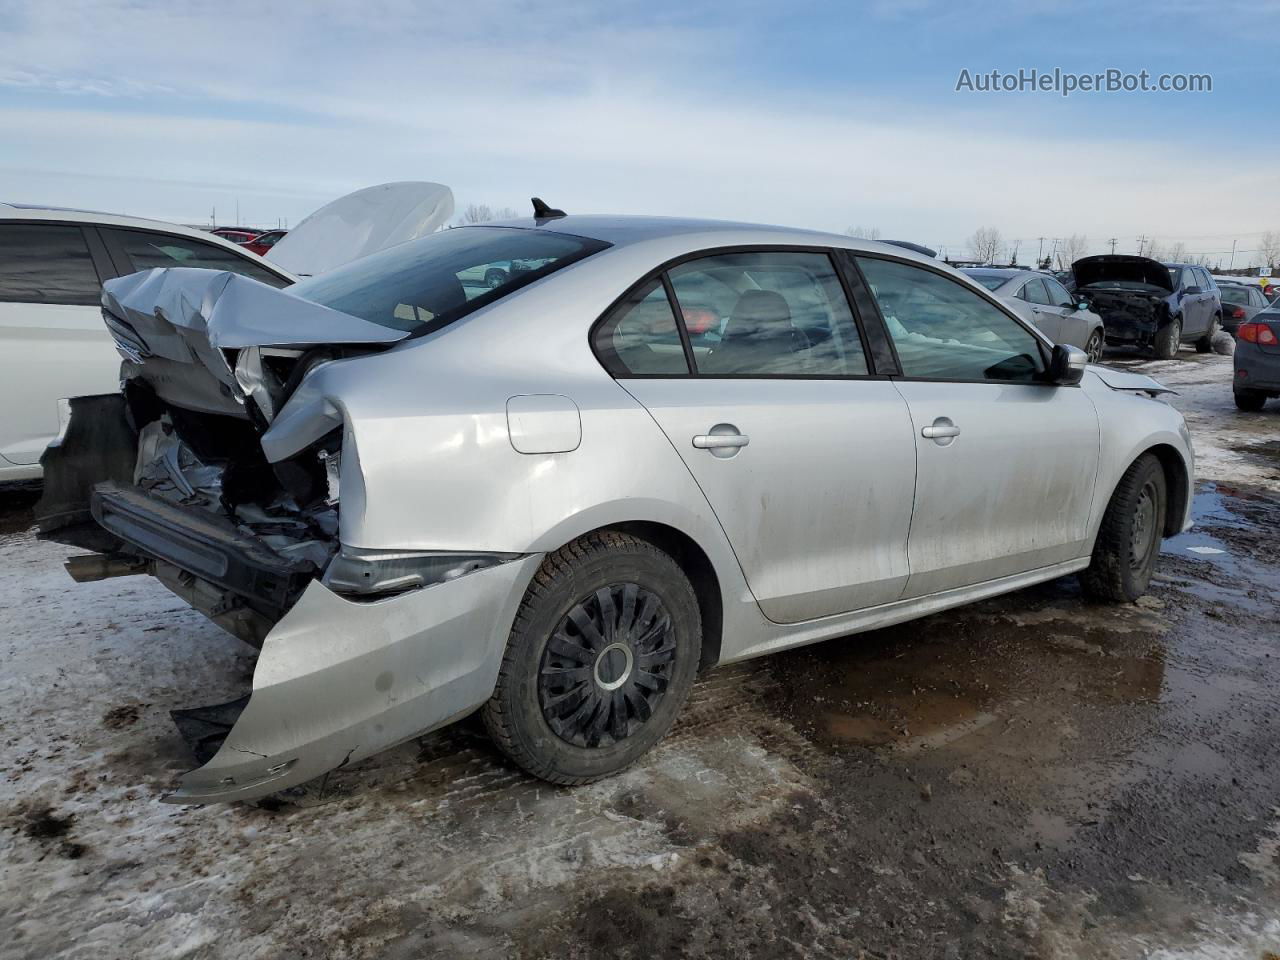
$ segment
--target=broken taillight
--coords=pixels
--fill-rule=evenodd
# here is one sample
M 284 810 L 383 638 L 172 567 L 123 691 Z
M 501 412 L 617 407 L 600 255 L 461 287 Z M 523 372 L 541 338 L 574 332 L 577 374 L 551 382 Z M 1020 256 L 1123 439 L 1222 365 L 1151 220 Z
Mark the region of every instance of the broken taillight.
M 1232 310 L 1231 319 L 1245 319 L 1245 310 L 1241 307 L 1237 306 Z
M 1273 330 L 1265 323 L 1250 322 L 1241 324 L 1237 332 L 1237 338 L 1242 341 L 1262 345 L 1277 345 L 1280 341 Z

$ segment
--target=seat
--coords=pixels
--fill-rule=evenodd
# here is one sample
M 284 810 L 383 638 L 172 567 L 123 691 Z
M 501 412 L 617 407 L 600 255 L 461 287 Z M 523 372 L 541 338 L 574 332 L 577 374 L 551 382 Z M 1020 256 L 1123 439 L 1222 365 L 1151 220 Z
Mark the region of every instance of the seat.
M 712 374 L 803 374 L 808 340 L 792 323 L 791 312 L 786 300 L 777 292 L 764 290 L 749 290 L 740 296 L 724 328 L 721 340 L 700 365 L 701 372 Z

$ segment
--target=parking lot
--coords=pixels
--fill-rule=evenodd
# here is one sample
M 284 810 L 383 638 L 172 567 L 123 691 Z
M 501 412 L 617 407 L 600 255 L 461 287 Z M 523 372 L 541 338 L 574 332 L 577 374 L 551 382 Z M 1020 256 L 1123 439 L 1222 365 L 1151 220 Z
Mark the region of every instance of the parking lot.
M 0 812 L 0 955 L 156 958 L 215 956 L 234 942 L 241 957 L 583 956 L 1082 957 L 1268 957 L 1280 950 L 1280 648 L 1276 647 L 1280 457 L 1275 408 L 1243 415 L 1231 404 L 1230 358 L 1184 352 L 1172 362 L 1109 358 L 1173 386 L 1197 446 L 1196 528 L 1167 543 L 1155 584 L 1136 606 L 1090 606 L 1073 577 L 889 629 L 716 670 L 702 677 L 674 733 L 626 774 L 586 787 L 563 790 L 529 779 L 500 760 L 470 721 L 390 751 L 264 804 L 190 808 L 159 803 L 173 775 L 194 765 L 167 715 L 170 708 L 231 698 L 252 672 L 252 650 L 218 630 L 149 577 L 74 587 L 60 565 L 67 548 L 37 542 L 29 525 L 34 488 L 6 489 L 0 502 L 0 606 L 9 611 L 1 654 L 4 810 Z

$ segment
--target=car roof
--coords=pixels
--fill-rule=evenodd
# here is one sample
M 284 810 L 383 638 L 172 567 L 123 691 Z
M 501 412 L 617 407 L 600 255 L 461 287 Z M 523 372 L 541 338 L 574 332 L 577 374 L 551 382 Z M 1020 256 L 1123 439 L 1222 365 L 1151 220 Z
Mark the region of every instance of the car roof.
M 211 232 L 165 221 L 71 208 L 4 202 L 0 202 L 0 222 L 17 220 L 26 221 L 44 220 L 63 223 L 69 222 L 157 231 L 179 236 L 188 237 L 232 249 L 254 261 L 263 264 L 273 272 L 285 278 L 294 279 L 290 273 L 277 265 L 254 254 L 242 246 Z
M 936 267 L 946 267 L 942 262 L 896 244 L 866 240 L 815 230 L 754 223 L 691 218 L 623 215 L 569 215 L 562 217 L 537 219 L 530 217 L 468 225 L 456 229 L 492 226 L 544 230 L 594 239 L 619 247 L 651 241 L 687 238 L 690 250 L 717 246 L 776 245 L 837 247 L 886 254 L 930 264 Z

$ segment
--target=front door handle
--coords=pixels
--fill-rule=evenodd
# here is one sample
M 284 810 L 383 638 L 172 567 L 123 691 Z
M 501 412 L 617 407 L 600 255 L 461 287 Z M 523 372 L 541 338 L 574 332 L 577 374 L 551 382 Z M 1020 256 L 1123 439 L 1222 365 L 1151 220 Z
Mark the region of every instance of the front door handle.
M 719 458 L 727 458 L 736 455 L 739 450 L 749 444 L 749 437 L 739 432 L 735 425 L 722 423 L 714 425 L 707 434 L 695 435 L 692 439 L 692 443 L 695 448 L 708 450 L 715 456 Z
M 921 434 L 924 438 L 932 439 L 941 446 L 949 445 L 954 439 L 960 435 L 960 428 L 947 417 L 938 417 L 932 424 L 922 428 Z

